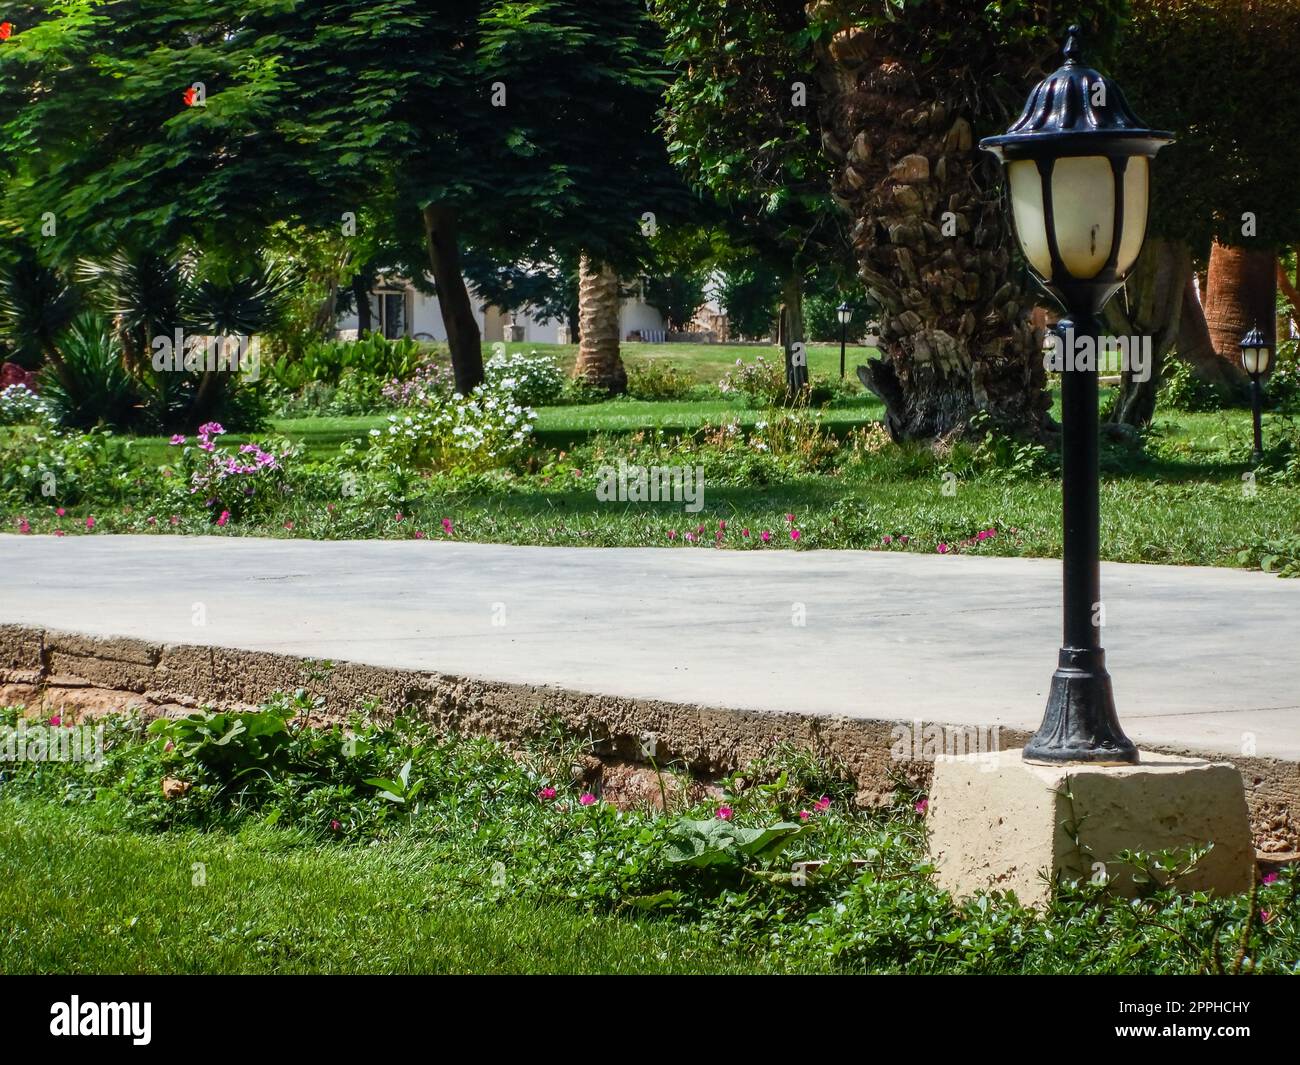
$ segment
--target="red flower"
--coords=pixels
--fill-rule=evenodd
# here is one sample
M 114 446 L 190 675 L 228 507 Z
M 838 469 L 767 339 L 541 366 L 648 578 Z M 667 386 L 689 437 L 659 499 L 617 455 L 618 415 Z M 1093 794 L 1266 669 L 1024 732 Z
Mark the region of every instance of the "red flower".
M 5 21 L 0 23 L 0 41 L 9 39 L 13 31 L 12 23 Z
M 183 97 L 184 103 L 188 106 L 194 106 L 197 98 L 197 90 L 192 86 L 185 90 Z

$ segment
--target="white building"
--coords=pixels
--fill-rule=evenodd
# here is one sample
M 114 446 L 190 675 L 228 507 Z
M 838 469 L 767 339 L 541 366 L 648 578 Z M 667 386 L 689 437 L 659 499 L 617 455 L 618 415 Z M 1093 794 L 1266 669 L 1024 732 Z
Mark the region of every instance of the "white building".
M 370 294 L 371 329 L 389 338 L 410 336 L 420 340 L 446 341 L 447 335 L 437 298 L 420 293 L 403 278 L 383 279 Z M 567 342 L 569 330 L 566 322 L 552 320 L 544 324 L 527 308 L 511 314 L 491 306 L 483 306 L 470 286 L 470 297 L 484 342 L 502 341 Z M 661 340 L 666 336 L 663 315 L 638 295 L 623 300 L 620 312 L 620 334 L 623 339 L 640 339 Z M 354 337 L 359 324 L 354 311 L 339 318 L 337 327 L 341 337 Z

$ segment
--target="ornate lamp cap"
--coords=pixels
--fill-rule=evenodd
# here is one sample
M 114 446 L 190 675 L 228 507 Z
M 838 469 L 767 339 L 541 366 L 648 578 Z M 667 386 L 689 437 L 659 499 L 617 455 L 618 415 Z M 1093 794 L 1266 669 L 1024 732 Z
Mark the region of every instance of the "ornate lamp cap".
M 1255 325 L 1244 335 L 1240 342 L 1239 346 L 1244 349 L 1256 349 L 1269 347 L 1267 342 L 1262 335 L 1258 326 L 1259 325 Z
M 1134 114 L 1117 84 L 1092 68 L 1083 65 L 1079 26 L 1071 25 L 1062 52 L 1066 63 L 1042 81 L 1032 92 L 1021 115 L 1003 135 L 982 139 L 980 146 L 1004 159 L 1050 156 L 1107 154 L 1154 156 L 1159 149 L 1174 140 L 1172 133 L 1150 129 Z

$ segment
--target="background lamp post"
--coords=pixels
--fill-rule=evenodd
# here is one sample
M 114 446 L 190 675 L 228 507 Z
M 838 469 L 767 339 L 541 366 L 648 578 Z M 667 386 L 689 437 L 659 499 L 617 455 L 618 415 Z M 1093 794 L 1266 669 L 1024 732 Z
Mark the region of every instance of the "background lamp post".
M 1139 755 L 1119 724 L 1096 616 L 1100 609 L 1098 425 L 1098 314 L 1122 285 L 1144 243 L 1147 222 L 1150 159 L 1174 137 L 1148 128 L 1130 110 L 1118 86 L 1081 62 L 1078 26 L 1071 26 L 1063 52 L 1065 64 L 1034 88 L 1020 118 L 1003 134 L 980 142 L 1004 164 L 1018 242 L 1040 284 L 1064 307 L 1067 316 L 1057 325 L 1065 342 L 1062 375 L 1063 610 L 1064 637 L 1042 724 L 1023 749 L 1026 760 L 1051 762 L 1136 763 Z M 1072 356 L 1081 340 L 1092 345 L 1093 358 L 1083 369 L 1074 369 Z
M 847 326 L 852 316 L 852 311 L 846 302 L 841 302 L 837 309 L 837 315 L 841 327 L 840 378 L 845 379 L 845 351 Z
M 1242 362 L 1244 368 L 1251 380 L 1251 387 L 1253 426 L 1253 460 L 1256 464 L 1262 460 L 1262 377 L 1268 373 L 1271 363 L 1272 349 L 1257 326 L 1246 333 L 1240 342 Z

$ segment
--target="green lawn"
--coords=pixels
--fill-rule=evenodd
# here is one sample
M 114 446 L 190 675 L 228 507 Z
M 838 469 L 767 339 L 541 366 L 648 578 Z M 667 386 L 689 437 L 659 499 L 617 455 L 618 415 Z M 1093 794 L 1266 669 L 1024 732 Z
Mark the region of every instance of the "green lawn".
M 296 832 L 253 825 L 235 834 L 183 832 L 144 836 L 115 830 L 92 816 L 34 803 L 0 802 L 0 973 L 730 973 L 786 971 L 796 963 L 729 951 L 697 933 L 667 924 L 589 915 L 536 900 L 487 899 L 462 880 L 466 870 L 440 866 L 418 844 L 396 842 L 354 847 L 305 843 Z M 206 883 L 195 887 L 196 863 L 201 863 Z
M 761 354 L 771 361 L 782 362 L 782 349 L 776 345 L 734 344 L 647 343 L 624 341 L 621 345 L 621 357 L 629 369 L 648 364 L 669 364 L 688 374 L 698 383 L 716 385 L 725 374 L 734 368 L 737 360 L 751 361 Z M 503 344 L 507 354 L 535 352 L 552 355 L 567 372 L 572 371 L 578 345 L 531 342 Z M 806 346 L 810 374 L 839 375 L 839 344 L 811 344 Z M 856 380 L 855 367 L 876 351 L 859 343 L 846 346 L 846 378 Z M 486 344 L 485 358 L 496 349 L 496 344 Z

